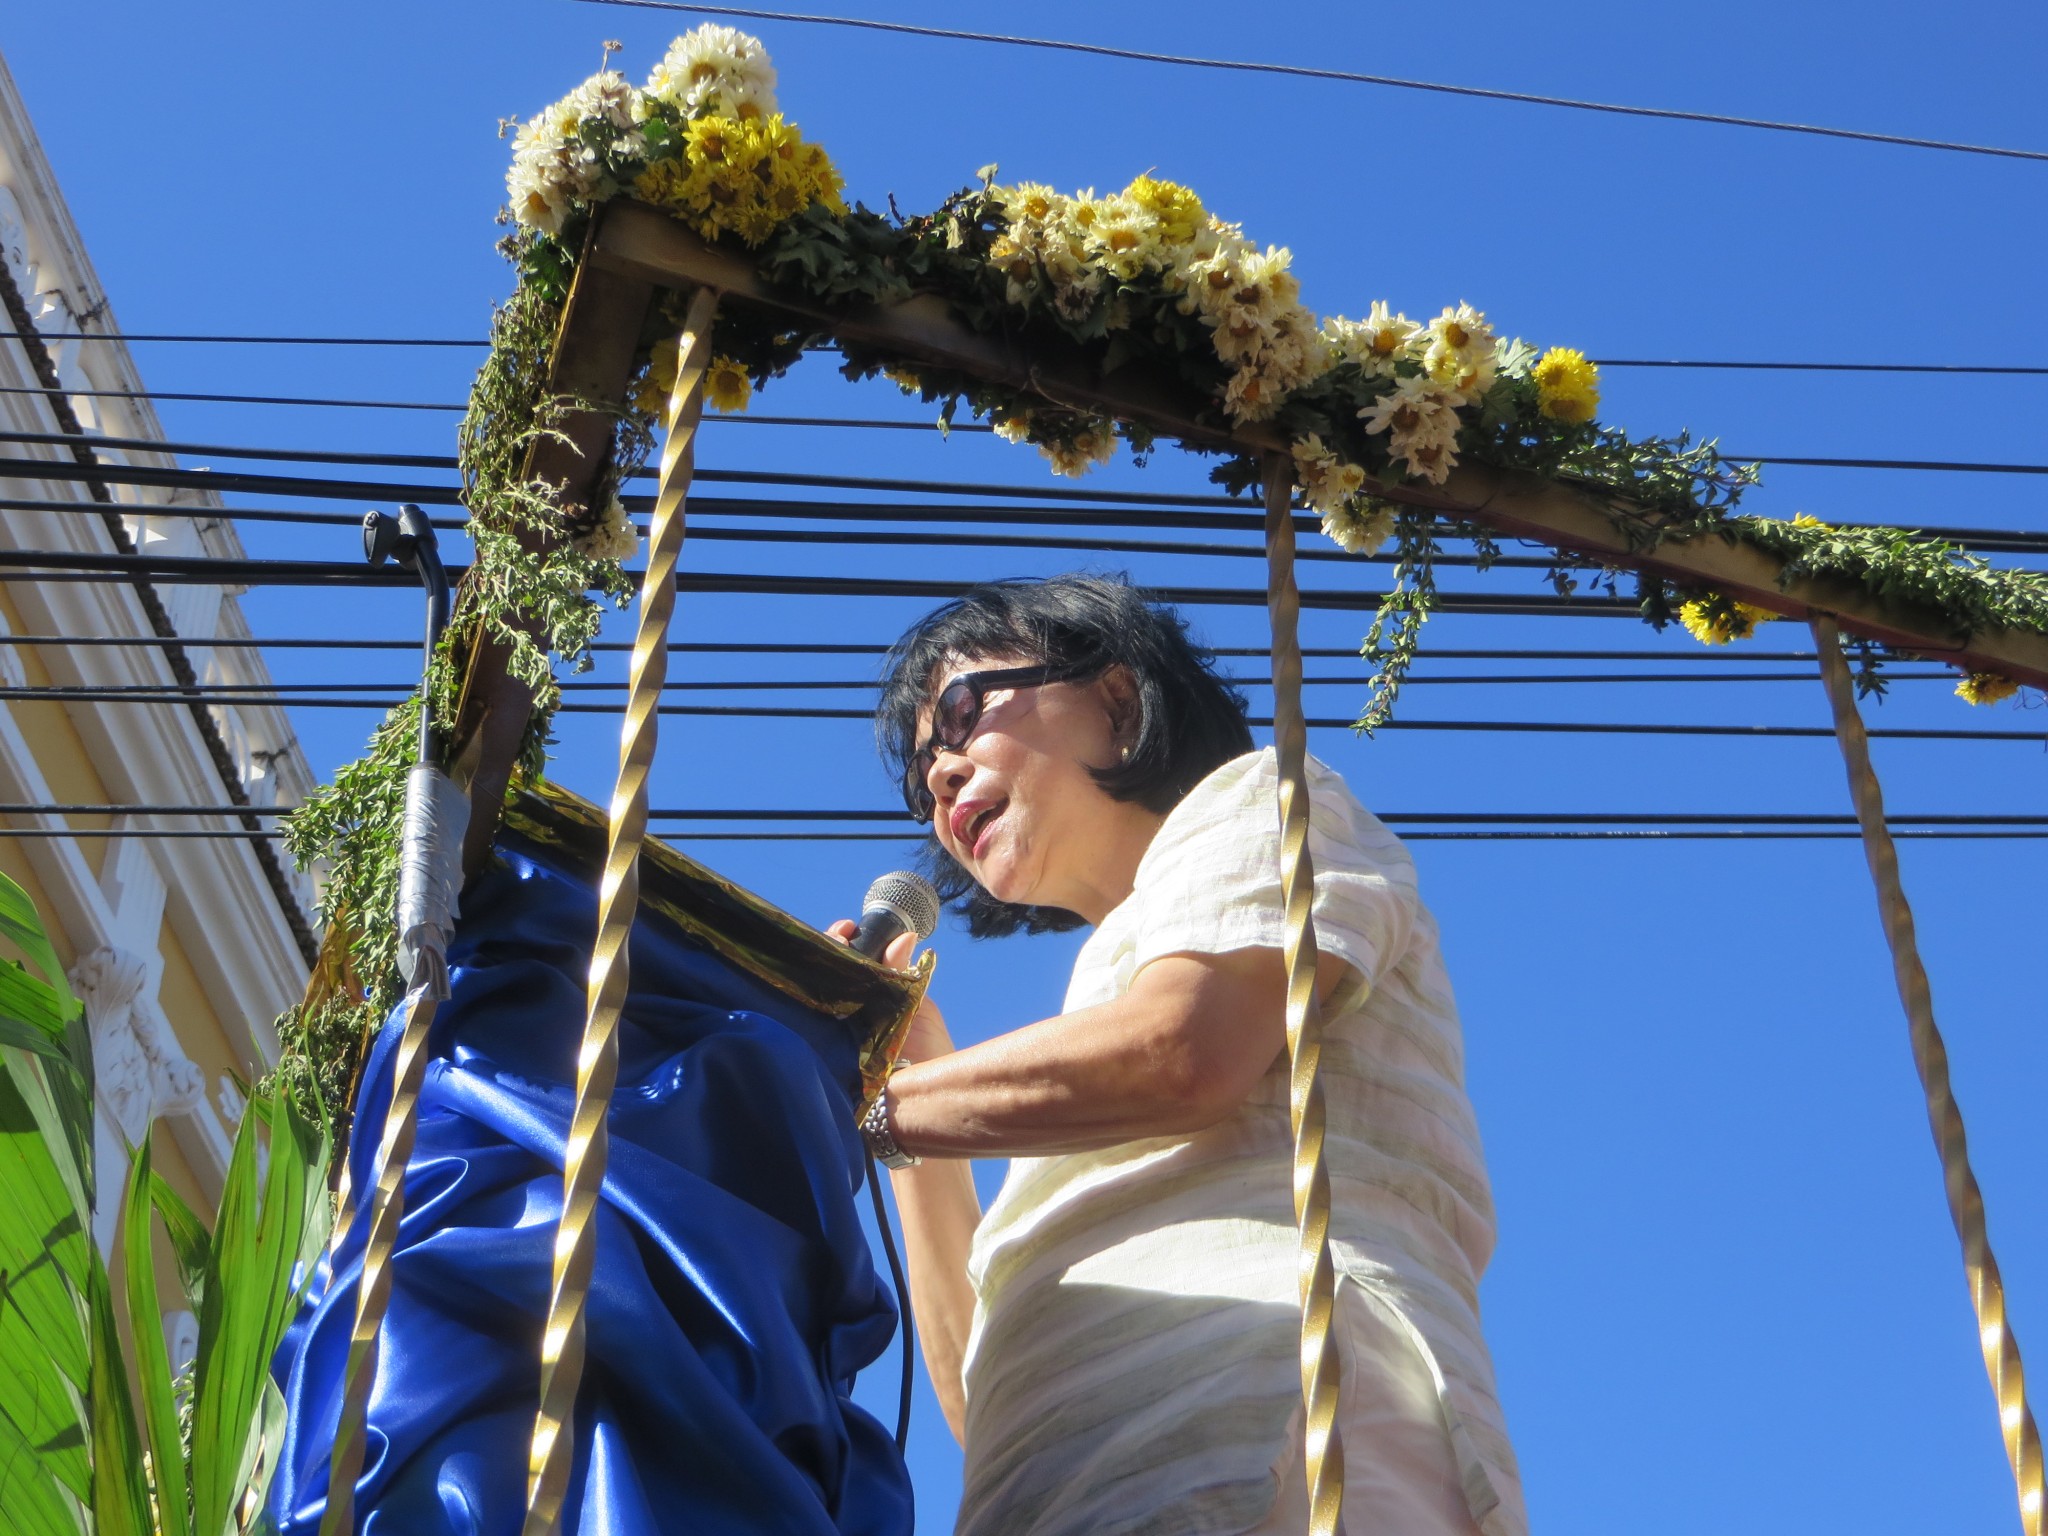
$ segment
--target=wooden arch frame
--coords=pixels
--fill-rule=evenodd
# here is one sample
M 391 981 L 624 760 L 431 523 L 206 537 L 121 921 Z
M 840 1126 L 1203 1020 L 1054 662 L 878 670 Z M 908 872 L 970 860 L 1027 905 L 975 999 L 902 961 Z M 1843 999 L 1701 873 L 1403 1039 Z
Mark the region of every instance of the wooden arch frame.
M 608 821 L 598 929 L 542 1364 L 542 1398 L 530 1466 L 526 1536 L 555 1530 L 570 1466 L 570 1417 L 582 1365 L 581 1316 L 593 1258 L 589 1219 L 605 1167 L 604 1122 L 616 1060 L 612 1040 L 625 990 L 625 939 L 634 915 L 659 693 L 713 320 L 720 302 L 764 307 L 891 354 L 1035 395 L 1049 404 L 1142 424 L 1159 437 L 1255 456 L 1263 462 L 1288 969 L 1287 1029 L 1291 1063 L 1311 1532 L 1334 1536 L 1343 1496 L 1342 1448 L 1335 1422 L 1338 1370 L 1329 1330 L 1334 1284 L 1328 1248 L 1329 1184 L 1323 1164 L 1306 779 L 1289 443 L 1269 425 L 1223 426 L 1184 387 L 1129 364 L 1106 374 L 1076 345 L 1020 345 L 971 330 L 935 295 L 840 313 L 764 283 L 748 263 L 652 208 L 621 198 L 598 210 L 585 241 L 551 354 L 551 393 L 583 404 L 529 450 L 525 479 L 549 483 L 565 512 L 584 514 L 607 474 L 614 432 L 647 316 L 663 289 L 691 294 L 666 429 L 616 790 Z M 1679 537 L 1650 512 L 1568 482 L 1465 466 L 1439 488 L 1394 484 L 1372 487 L 1385 500 L 1453 515 L 1502 534 L 1729 597 L 1812 625 L 1895 963 L 2004 1432 L 2028 1536 L 2043 1536 L 2042 1458 L 1947 1069 L 1837 631 L 2048 690 L 2048 636 L 2014 630 L 1959 636 L 1939 614 L 1881 602 L 1848 583 L 1786 573 L 1785 563 L 1752 546 L 1710 534 Z M 463 864 L 472 873 L 488 854 L 536 701 L 533 691 L 509 672 L 507 646 L 485 638 L 472 650 L 449 740 L 449 771 L 471 801 Z M 374 1359 L 376 1316 L 360 1309 L 331 1487 L 352 1488 L 369 1373 L 353 1369 L 358 1348 Z M 409 1140 L 402 1068 L 387 1131 Z M 433 1002 L 414 999 L 405 1034 L 423 1041 Z M 382 1266 L 375 1223 L 364 1260 L 364 1295 Z M 345 1529 L 349 1497 L 330 1500 L 330 1524 Z M 403 1150 L 386 1145 L 385 1180 L 404 1165 Z

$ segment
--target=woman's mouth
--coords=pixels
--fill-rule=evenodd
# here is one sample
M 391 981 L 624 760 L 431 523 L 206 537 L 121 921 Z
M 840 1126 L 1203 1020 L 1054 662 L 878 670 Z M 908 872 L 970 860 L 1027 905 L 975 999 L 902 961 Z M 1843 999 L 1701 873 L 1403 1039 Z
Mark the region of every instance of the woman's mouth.
M 968 851 L 969 857 L 978 858 L 987 842 L 990 832 L 1006 806 L 1006 800 L 992 803 L 969 804 L 956 807 L 952 817 L 954 837 L 957 844 Z

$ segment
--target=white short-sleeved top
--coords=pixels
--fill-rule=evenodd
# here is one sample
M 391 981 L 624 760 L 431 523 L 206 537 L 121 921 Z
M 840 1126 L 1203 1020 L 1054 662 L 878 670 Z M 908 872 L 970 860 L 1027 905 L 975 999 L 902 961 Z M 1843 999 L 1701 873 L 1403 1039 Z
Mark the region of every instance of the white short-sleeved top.
M 1286 1479 L 1301 1477 L 1299 1327 L 1285 1054 L 1235 1114 L 1193 1137 L 1150 1138 L 1082 1154 L 1017 1159 L 975 1235 L 969 1269 L 979 1299 L 963 1372 L 968 1403 L 960 1536 L 1223 1536 L 1263 1529 Z M 1455 1529 L 1521 1536 L 1526 1518 L 1478 1319 L 1477 1282 L 1493 1246 L 1493 1213 L 1477 1131 L 1462 1081 L 1462 1043 L 1453 999 L 1408 853 L 1329 768 L 1310 760 L 1317 943 L 1353 969 L 1326 1003 L 1322 1063 L 1343 1363 L 1358 1393 L 1409 1403 L 1454 1487 Z M 1283 945 L 1276 765 L 1271 749 L 1232 760 L 1203 780 L 1166 819 L 1140 864 L 1132 894 L 1104 919 L 1078 955 L 1066 999 L 1069 1012 L 1119 997 L 1146 963 L 1163 956 Z M 1417 1477 L 1392 1433 L 1367 1432 L 1344 1448 L 1355 1487 Z

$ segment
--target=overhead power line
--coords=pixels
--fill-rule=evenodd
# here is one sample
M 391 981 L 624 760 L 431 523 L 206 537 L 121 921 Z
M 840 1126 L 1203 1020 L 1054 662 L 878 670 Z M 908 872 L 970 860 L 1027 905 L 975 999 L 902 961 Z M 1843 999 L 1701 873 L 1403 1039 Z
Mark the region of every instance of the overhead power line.
M 1451 829 L 1414 829 L 1401 834 L 1405 842 L 1628 841 L 1791 841 L 1860 839 L 1860 831 L 1765 827 L 1753 828 Z M 0 827 L 0 839 L 45 838 L 266 841 L 283 839 L 282 830 L 108 827 L 104 828 Z M 665 840 L 677 844 L 700 842 L 855 842 L 900 843 L 925 841 L 924 835 L 912 832 L 772 831 L 690 830 L 670 833 Z M 1993 830 L 1906 827 L 1893 830 L 1892 837 L 1903 840 L 2048 840 L 2048 832 L 2023 829 Z
M 84 446 L 163 453 L 185 457 L 452 471 L 460 467 L 456 456 L 188 443 L 169 440 L 102 436 L 84 440 Z M 2048 475 L 2048 464 L 1895 458 L 1750 454 L 1729 452 L 1722 456 L 1732 462 L 1788 466 L 1931 472 Z M 1041 495 L 1038 489 L 953 482 L 918 482 L 772 472 L 698 470 L 697 478 L 709 481 L 879 489 L 900 488 L 914 483 L 942 493 L 1021 497 Z M 0 431 L 0 443 L 78 445 L 81 440 L 69 434 Z M 1093 500 L 1138 503 L 1160 499 L 1144 493 L 1083 492 L 1073 493 Z M 1244 498 L 1209 496 L 1189 499 L 1193 504 L 1243 506 Z M 840 419 L 830 424 L 892 426 L 907 424 Z M 654 478 L 655 469 L 640 470 L 634 478 Z M 0 472 L 14 467 L 0 462 Z
M 1813 652 L 1679 649 L 1429 648 L 1417 659 L 1424 664 L 1440 660 L 1602 661 L 1648 661 L 1710 664 L 1816 662 Z M 892 648 L 887 643 L 775 642 L 669 642 L 670 654 L 731 655 L 838 655 L 880 658 Z M 187 647 L 262 649 L 382 650 L 418 653 L 418 640 L 351 637 L 180 637 Z M 0 634 L 0 645 L 79 647 L 155 647 L 160 641 L 139 636 L 71 636 Z M 1302 647 L 1302 656 L 1311 659 L 1362 659 L 1358 647 Z M 1269 653 L 1265 647 L 1210 647 L 1212 656 L 1265 658 Z M 595 642 L 590 649 L 597 653 L 628 653 L 635 649 L 631 641 Z
M 1721 672 L 1436 674 L 1425 671 L 1408 677 L 1404 686 L 1464 685 L 1488 686 L 1643 685 L 1674 683 L 1814 683 L 1813 671 L 1763 672 L 1738 670 Z M 339 695 L 375 695 L 386 704 L 395 704 L 416 690 L 416 681 L 371 679 L 346 682 L 310 682 L 201 683 L 176 692 L 232 702 L 295 703 Z M 662 685 L 665 693 L 702 693 L 873 692 L 879 687 L 875 679 L 669 679 Z M 163 683 L 72 685 L 62 683 L 44 686 L 68 699 L 160 698 L 168 691 Z M 622 692 L 630 686 L 627 681 L 570 681 L 556 685 L 564 695 Z M 1956 681 L 1958 674 L 1952 668 L 1886 671 L 1886 681 Z M 1302 686 L 1358 688 L 1369 682 L 1368 673 L 1305 678 Z M 1225 676 L 1233 687 L 1261 689 L 1273 686 L 1269 677 Z
M 42 341 L 87 341 L 145 343 L 452 348 L 486 349 L 490 344 L 489 338 L 417 338 L 342 336 L 106 332 L 0 331 L 0 339 Z
M 1263 553 L 1263 513 L 1120 507 L 1111 522 L 1096 508 L 1024 507 L 962 503 L 821 502 L 808 499 L 706 496 L 690 498 L 691 538 L 718 540 L 787 537 L 774 529 L 713 530 L 705 520 L 739 518 L 771 522 L 909 523 L 923 525 L 965 524 L 982 529 L 1007 525 L 1103 529 L 1165 529 L 1254 534 L 1260 542 L 1203 549 L 1201 553 Z M 122 508 L 138 518 L 207 521 L 224 520 L 357 528 L 361 514 L 287 509 L 137 503 Z M 1932 525 L 1919 531 L 1984 553 L 2048 553 L 2048 531 Z M 38 498 L 0 498 L 0 509 L 98 515 L 101 502 Z M 1392 550 L 1366 555 L 1342 554 L 1313 544 L 1300 552 L 1303 559 L 1392 562 Z M 1312 515 L 1296 515 L 1296 534 L 1320 542 L 1319 521 Z M 430 518 L 437 530 L 460 532 L 467 526 L 466 514 Z M 1004 535 L 961 535 L 964 542 L 1011 546 L 1021 542 Z M 1548 567 L 1554 560 L 1506 556 L 1496 564 Z M 1107 541 L 1092 543 L 1076 540 L 1045 546 L 1076 549 L 1108 549 Z M 861 541 L 900 542 L 915 536 L 862 532 Z M 1468 536 L 1440 523 L 1439 538 L 1463 542 Z M 623 497 L 628 510 L 644 511 L 651 497 Z M 1133 552 L 1178 552 L 1168 545 L 1133 545 Z M 1468 557 L 1438 555 L 1439 564 L 1471 563 Z M 1850 529 L 1877 526 L 1847 520 L 1834 526 Z M 807 529 L 803 538 L 820 537 Z
M 1638 826 L 1855 826 L 1858 819 L 1851 813 L 1747 812 L 1648 812 L 1382 811 L 1373 814 L 1386 825 L 1545 826 L 1589 826 L 1612 824 Z M 902 808 L 751 808 L 675 807 L 648 809 L 650 820 L 695 822 L 750 821 L 756 822 L 895 823 L 911 821 Z M 104 816 L 139 815 L 187 817 L 240 815 L 250 807 L 175 804 L 78 804 L 22 802 L 0 805 L 0 814 L 81 815 Z M 1952 813 L 1913 814 L 1889 812 L 1885 821 L 1895 826 L 2048 826 L 2048 814 Z M 299 806 L 254 807 L 259 815 L 288 815 L 299 811 Z
M 1402 718 L 1376 728 L 1391 731 L 1620 735 L 1699 737 L 1814 739 L 1832 737 L 1830 727 L 1812 726 L 1573 721 L 1428 720 Z M 872 722 L 873 710 L 849 707 L 779 705 L 662 704 L 656 713 L 666 716 L 742 719 L 838 720 Z M 194 693 L 167 688 L 157 692 L 109 693 L 94 688 L 0 688 L 0 701 L 154 705 L 190 703 Z M 1969 730 L 1957 728 L 1873 727 L 1866 733 L 1874 739 L 2048 743 L 2048 730 Z M 319 694 L 292 695 L 286 688 L 272 694 L 239 696 L 230 701 L 247 705 L 268 704 L 298 708 L 387 709 L 398 698 L 350 698 Z M 560 705 L 557 713 L 617 716 L 621 705 L 571 702 Z M 1343 717 L 1320 717 L 1307 720 L 1309 728 L 1352 731 L 1356 721 Z M 1246 723 L 1255 728 L 1270 728 L 1271 717 L 1253 716 Z
M 693 3 L 683 0 L 582 0 L 621 7 L 819 25 L 1091 55 L 1129 61 L 1380 86 L 1438 94 L 1636 117 L 1773 131 L 1873 143 L 2048 162 L 2048 151 L 2028 150 L 1722 114 L 1620 104 L 1298 65 L 1230 60 L 1042 38 L 970 31 L 877 20 Z

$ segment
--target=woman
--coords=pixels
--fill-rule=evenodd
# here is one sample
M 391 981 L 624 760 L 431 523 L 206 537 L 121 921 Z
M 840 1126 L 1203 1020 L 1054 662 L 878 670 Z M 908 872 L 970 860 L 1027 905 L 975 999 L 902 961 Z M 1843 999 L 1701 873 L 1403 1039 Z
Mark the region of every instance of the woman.
M 915 1020 L 898 1073 L 863 1131 L 893 1166 L 926 1365 L 965 1458 L 960 1536 L 1300 1532 L 1306 1529 L 1274 755 L 1253 750 L 1242 703 L 1174 617 L 1119 582 L 1074 576 L 981 587 L 921 622 L 893 649 L 877 730 L 914 813 L 932 823 L 934 872 L 977 936 L 1090 925 L 1061 1014 L 957 1051 L 935 1005 Z M 1329 769 L 1311 761 L 1312 834 L 1338 1306 L 1348 1530 L 1402 1536 L 1521 1536 L 1526 1519 L 1477 1318 L 1476 1284 L 1493 1242 L 1490 1198 L 1463 1076 L 1455 1009 L 1408 855 Z M 995 1205 L 979 1211 L 968 1158 L 1013 1159 Z

